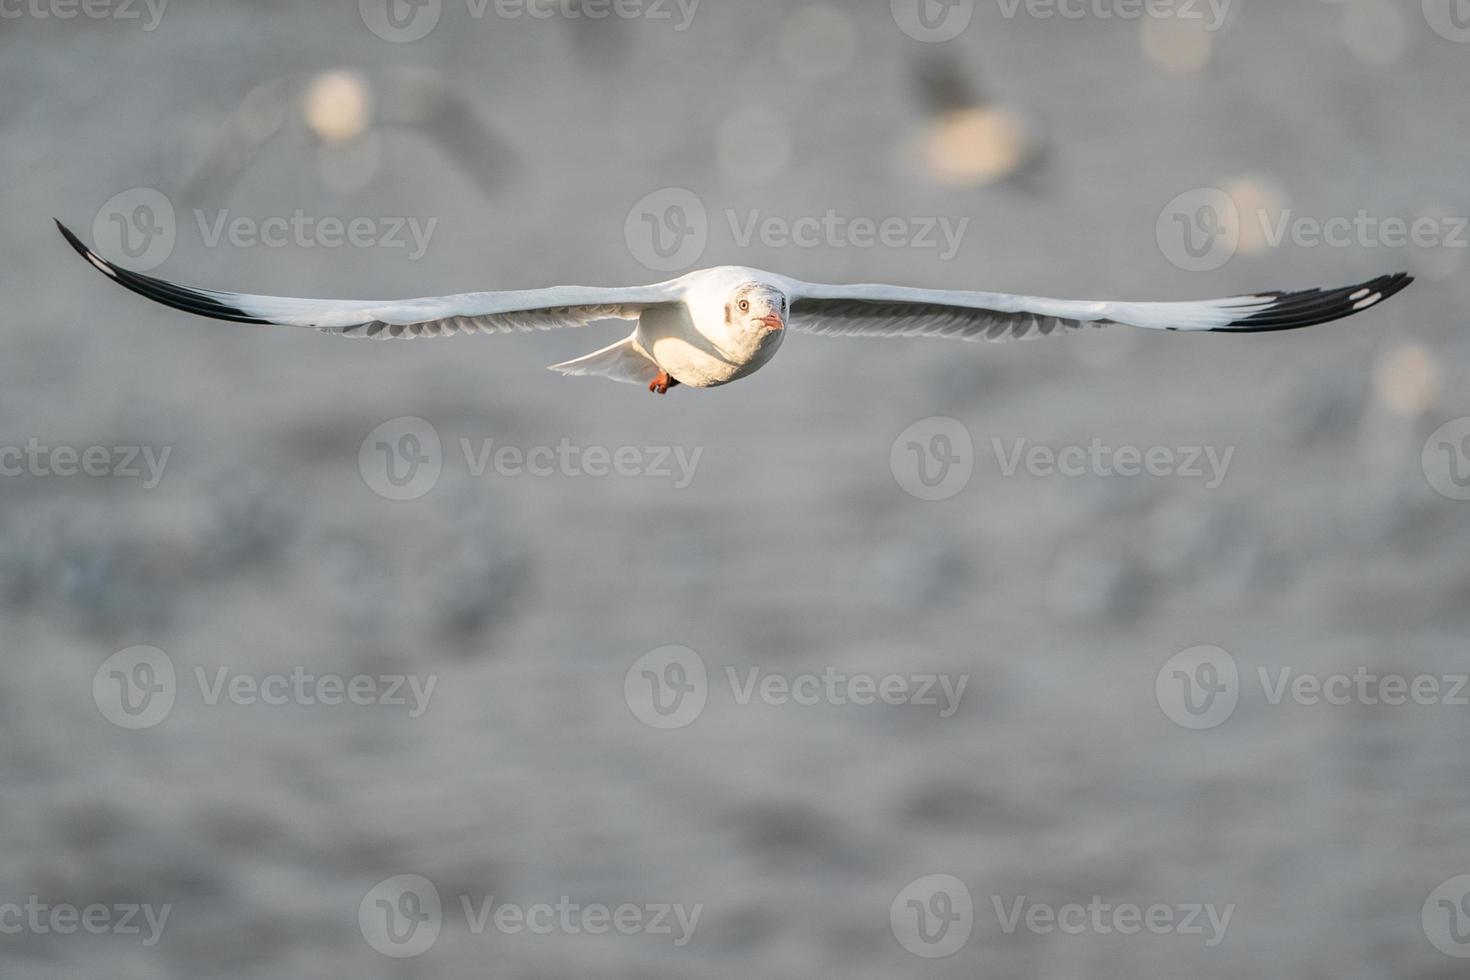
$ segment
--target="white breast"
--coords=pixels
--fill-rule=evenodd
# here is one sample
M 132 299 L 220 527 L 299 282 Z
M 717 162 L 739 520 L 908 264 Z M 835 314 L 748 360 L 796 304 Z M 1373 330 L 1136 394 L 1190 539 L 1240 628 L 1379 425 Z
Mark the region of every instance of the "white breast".
M 634 338 L 641 350 L 681 383 L 695 387 L 712 387 L 726 384 L 749 375 L 769 361 L 781 344 L 785 331 L 768 332 L 750 337 L 732 335 L 726 328 L 722 304 L 696 304 L 691 307 L 683 305 L 653 308 L 642 314 Z

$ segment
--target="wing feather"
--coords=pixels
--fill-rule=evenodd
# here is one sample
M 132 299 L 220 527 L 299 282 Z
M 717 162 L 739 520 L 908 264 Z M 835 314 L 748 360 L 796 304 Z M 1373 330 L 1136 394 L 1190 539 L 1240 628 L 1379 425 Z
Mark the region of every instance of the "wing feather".
M 790 325 L 797 330 L 820 335 L 900 337 L 935 336 L 977 341 L 1002 341 L 1042 336 L 1084 327 L 1120 324 L 1151 329 L 1245 333 L 1296 329 L 1340 319 L 1371 308 L 1407 287 L 1414 279 L 1402 272 L 1344 288 L 1269 293 L 1195 302 L 1132 303 L 1059 300 L 1010 294 L 917 289 L 880 285 L 827 286 L 790 281 L 787 288 L 791 301 Z
M 210 318 L 243 323 L 270 323 L 307 327 L 352 337 L 391 338 L 539 330 L 580 326 L 606 319 L 635 320 L 649 307 L 679 300 L 675 283 L 623 288 L 565 286 L 532 290 L 472 293 L 386 302 L 308 299 L 255 295 L 187 287 L 122 268 L 96 254 L 58 221 L 60 232 L 77 252 L 103 273 L 126 288 L 163 305 Z

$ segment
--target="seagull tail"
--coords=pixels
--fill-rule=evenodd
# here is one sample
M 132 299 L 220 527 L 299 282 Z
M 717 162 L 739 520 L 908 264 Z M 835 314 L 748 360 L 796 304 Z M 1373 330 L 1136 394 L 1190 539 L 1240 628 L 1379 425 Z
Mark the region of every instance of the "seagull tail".
M 621 382 L 646 385 L 659 375 L 661 368 L 638 348 L 633 335 L 624 340 L 605 348 L 579 358 L 550 366 L 549 370 L 575 376 L 598 376 Z

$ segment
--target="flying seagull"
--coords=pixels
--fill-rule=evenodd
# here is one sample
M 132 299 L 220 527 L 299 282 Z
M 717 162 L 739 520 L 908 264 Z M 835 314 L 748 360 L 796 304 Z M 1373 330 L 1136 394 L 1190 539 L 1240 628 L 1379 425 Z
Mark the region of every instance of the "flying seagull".
M 94 253 L 58 220 L 60 231 L 74 248 L 104 274 L 129 289 L 166 306 L 228 322 L 288 324 L 351 337 L 396 338 L 554 329 L 613 319 L 637 322 L 629 338 L 585 356 L 550 367 L 563 374 L 596 376 L 643 385 L 661 395 L 674 386 L 717 387 L 750 375 L 774 357 L 789 329 L 817 335 L 896 337 L 927 336 L 996 341 L 1035 337 L 1083 327 L 1119 324 L 1151 329 L 1237 333 L 1290 330 L 1332 321 L 1366 310 L 1407 287 L 1413 278 L 1402 272 L 1345 288 L 1267 293 L 1208 301 L 1137 303 L 1059 300 L 995 293 L 920 289 L 886 285 L 819 285 L 744 267 L 724 266 L 692 272 L 674 280 L 644 287 L 554 287 L 534 290 L 482 292 L 394 301 L 347 301 L 274 297 L 185 287 L 118 267 Z
M 360 94 L 367 107 L 365 124 L 378 129 L 391 127 L 411 130 L 433 142 L 489 197 L 502 189 L 504 178 L 520 170 L 520 160 L 509 144 L 482 120 L 470 100 L 464 97 L 437 70 L 390 68 L 365 74 L 338 70 L 310 75 L 291 74 L 267 81 L 249 92 L 227 120 L 208 155 L 186 183 L 184 193 L 187 200 L 199 202 L 223 198 L 239 183 L 270 141 L 281 135 L 303 135 L 325 146 L 330 141 L 308 119 L 315 92 Z M 358 139 L 362 133 L 337 134 L 340 139 Z

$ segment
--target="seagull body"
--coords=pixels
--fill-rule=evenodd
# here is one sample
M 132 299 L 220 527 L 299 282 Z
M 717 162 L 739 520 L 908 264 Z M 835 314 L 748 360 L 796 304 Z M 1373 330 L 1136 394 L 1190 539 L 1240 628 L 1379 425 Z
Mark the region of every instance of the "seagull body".
M 789 331 L 835 336 L 931 336 L 998 341 L 1036 337 L 1093 326 L 1121 325 L 1173 331 L 1247 333 L 1296 329 L 1343 318 L 1368 309 L 1407 287 L 1414 280 L 1402 272 L 1345 288 L 1266 293 L 1208 301 L 1133 303 L 1063 300 L 998 293 L 921 289 L 887 285 L 820 285 L 746 267 L 724 266 L 697 271 L 667 282 L 641 287 L 558 287 L 518 291 L 483 292 L 385 302 L 284 298 L 185 287 L 124 269 L 97 255 L 57 222 L 68 242 L 100 271 L 132 291 L 170 307 L 221 320 L 299 326 L 352 337 L 404 338 L 578 327 L 602 320 L 633 321 L 637 326 L 626 339 L 578 359 L 550 366 L 563 374 L 595 376 L 644 385 L 661 395 L 678 384 L 709 389 L 749 376 L 772 359 Z
M 757 270 L 735 267 L 719 267 L 690 274 L 678 280 L 647 288 L 662 291 L 671 299 L 650 304 L 637 313 L 637 326 L 627 339 L 584 357 L 550 367 L 569 375 L 593 375 L 648 385 L 653 390 L 683 384 L 695 387 L 717 387 L 748 376 L 770 360 L 784 341 L 788 301 L 775 277 Z

